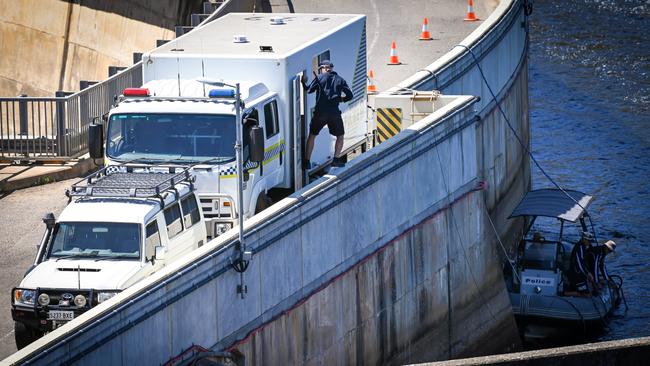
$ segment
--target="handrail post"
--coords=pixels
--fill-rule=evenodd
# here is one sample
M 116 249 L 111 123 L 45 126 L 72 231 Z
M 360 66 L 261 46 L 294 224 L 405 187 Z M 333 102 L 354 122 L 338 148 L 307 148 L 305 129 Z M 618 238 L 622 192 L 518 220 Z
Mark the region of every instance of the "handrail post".
M 25 94 L 18 95 L 20 99 L 19 104 L 19 135 L 28 135 L 28 131 L 27 100 L 25 99 L 29 96 Z
M 66 129 L 65 106 L 65 99 L 64 99 L 67 95 L 67 93 L 63 91 L 56 91 L 55 96 L 61 99 L 57 99 L 56 104 L 56 111 L 57 133 L 56 137 L 57 145 L 58 156 L 69 156 L 66 141 Z

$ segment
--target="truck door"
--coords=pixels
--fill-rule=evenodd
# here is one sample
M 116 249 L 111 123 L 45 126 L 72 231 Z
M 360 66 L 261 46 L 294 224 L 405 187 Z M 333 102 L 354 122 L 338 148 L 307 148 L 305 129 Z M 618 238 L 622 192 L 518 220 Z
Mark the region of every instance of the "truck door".
M 266 180 L 268 188 L 275 187 L 283 181 L 284 174 L 283 174 L 286 157 L 283 150 L 285 142 L 282 137 L 283 135 L 280 130 L 277 99 L 276 98 L 263 102 L 263 107 L 265 143 L 265 155 L 263 165 L 263 174 Z
M 303 158 L 306 140 L 305 135 L 306 130 L 304 112 L 306 110 L 305 105 L 304 91 L 301 82 L 301 78 L 304 74 L 304 71 L 297 74 L 293 80 L 291 114 L 292 112 L 290 124 L 291 128 L 290 135 L 292 147 L 292 164 L 291 168 L 293 179 L 293 184 L 296 191 L 302 188 L 307 181 L 307 172 L 302 169 L 303 165 Z

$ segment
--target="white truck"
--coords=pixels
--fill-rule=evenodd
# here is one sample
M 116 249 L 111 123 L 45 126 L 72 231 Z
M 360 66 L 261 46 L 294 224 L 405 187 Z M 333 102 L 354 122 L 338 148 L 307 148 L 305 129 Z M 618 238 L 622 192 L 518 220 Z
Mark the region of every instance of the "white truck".
M 176 173 L 131 173 L 112 165 L 73 185 L 68 193 L 71 200 L 57 220 L 51 213 L 43 219 L 46 229 L 34 262 L 19 285 L 12 290 L 11 312 L 15 323 L 15 337 L 17 348 L 22 348 L 44 334 L 73 319 L 89 309 L 105 301 L 134 283 L 146 277 L 170 262 L 207 242 L 206 229 L 195 193 L 193 177 L 188 168 Z
M 92 158 L 104 158 L 104 164 L 144 164 L 155 165 L 192 164 L 209 237 L 215 237 L 234 226 L 238 215 L 251 216 L 269 204 L 269 190 L 287 195 L 308 183 L 309 175 L 329 164 L 333 158 L 334 140 L 326 127 L 317 138 L 311 160 L 316 167 L 306 173 L 302 163 L 308 128 L 316 101 L 316 94 L 306 94 L 299 80 L 304 74 L 311 80 L 323 60 L 329 60 L 335 64 L 334 70 L 346 80 L 354 95 L 351 101 L 340 104 L 345 128 L 344 153 L 366 148 L 371 135 L 367 119 L 365 15 L 301 14 L 257 14 L 231 13 L 143 55 L 143 87 L 127 89 L 105 119 L 104 126 L 91 125 L 90 148 Z M 235 151 L 237 120 L 233 86 L 240 84 L 243 132 L 244 172 L 243 207 L 237 207 L 237 181 Z

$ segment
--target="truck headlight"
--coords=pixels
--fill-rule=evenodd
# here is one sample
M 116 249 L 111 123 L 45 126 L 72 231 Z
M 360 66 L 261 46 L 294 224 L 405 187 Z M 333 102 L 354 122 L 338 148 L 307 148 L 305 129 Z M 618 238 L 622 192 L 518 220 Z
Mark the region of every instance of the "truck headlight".
M 216 224 L 215 225 L 215 236 L 218 236 L 224 233 L 230 229 L 231 229 L 232 225 L 229 223 L 218 223 Z
M 14 301 L 19 304 L 33 306 L 34 304 L 35 296 L 36 292 L 34 290 L 24 289 L 15 289 L 14 292 Z
M 101 303 L 108 300 L 117 294 L 117 292 L 101 292 L 97 293 L 97 302 L 100 303 Z

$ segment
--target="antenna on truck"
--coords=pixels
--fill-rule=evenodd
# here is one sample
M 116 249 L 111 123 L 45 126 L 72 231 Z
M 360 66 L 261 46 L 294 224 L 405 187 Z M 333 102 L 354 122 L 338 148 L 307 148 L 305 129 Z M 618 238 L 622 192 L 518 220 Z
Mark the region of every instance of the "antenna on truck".
M 204 56 L 203 47 L 203 39 L 202 36 L 200 40 L 201 50 L 201 55 L 202 55 L 201 59 L 202 77 L 203 78 L 205 78 L 205 72 L 204 61 L 203 54 Z M 206 86 L 204 82 L 203 84 L 203 96 L 205 99 L 206 95 Z
M 177 58 L 177 72 L 178 90 L 178 96 L 181 97 L 181 88 L 180 69 L 180 59 L 178 55 Z M 176 44 L 178 43 L 177 38 L 174 40 L 175 44 L 175 47 L 176 49 L 178 45 Z

